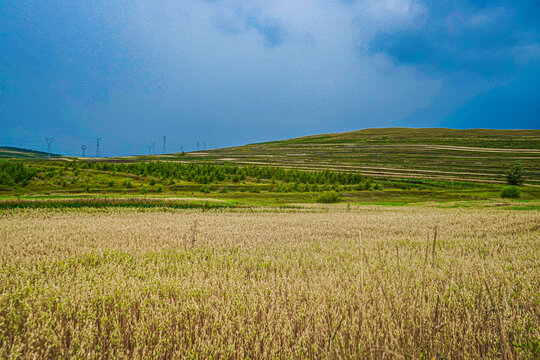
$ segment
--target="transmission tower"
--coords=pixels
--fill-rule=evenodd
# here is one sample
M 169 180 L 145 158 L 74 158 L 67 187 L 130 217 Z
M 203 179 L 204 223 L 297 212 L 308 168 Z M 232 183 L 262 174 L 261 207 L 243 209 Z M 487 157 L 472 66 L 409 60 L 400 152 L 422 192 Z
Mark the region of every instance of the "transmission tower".
M 155 148 L 156 142 L 152 142 L 151 144 L 152 148 L 152 153 L 155 154 Z
M 152 149 L 152 145 L 147 145 L 148 153 L 148 155 L 151 155 Z
M 51 153 L 51 146 L 53 141 L 53 137 L 45 137 L 45 141 L 47 144 L 47 158 L 50 159 Z
M 199 151 L 200 146 L 200 142 L 198 140 L 196 146 L 197 144 L 197 151 Z
M 165 154 L 166 152 L 166 136 L 163 136 L 163 141 L 162 154 Z
M 99 137 L 100 138 L 96 138 L 96 148 L 95 157 L 100 157 L 100 147 L 99 149 L 101 138 Z
M 82 157 L 86 157 L 85 156 L 86 145 L 82 145 L 81 147 L 82 153 Z

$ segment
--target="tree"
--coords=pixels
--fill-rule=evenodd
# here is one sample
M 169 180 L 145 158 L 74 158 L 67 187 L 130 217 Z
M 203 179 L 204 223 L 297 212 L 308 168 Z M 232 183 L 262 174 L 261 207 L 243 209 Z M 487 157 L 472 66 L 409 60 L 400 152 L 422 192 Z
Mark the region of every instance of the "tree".
M 523 183 L 524 179 L 524 171 L 522 165 L 520 161 L 518 161 L 513 164 L 512 165 L 506 172 L 507 183 L 510 185 L 520 185 Z

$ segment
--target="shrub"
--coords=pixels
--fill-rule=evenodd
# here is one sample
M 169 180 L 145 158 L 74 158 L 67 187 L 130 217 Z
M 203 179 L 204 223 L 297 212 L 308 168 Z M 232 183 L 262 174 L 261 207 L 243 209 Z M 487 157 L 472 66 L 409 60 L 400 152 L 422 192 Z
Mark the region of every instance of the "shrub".
M 519 198 L 521 197 L 521 193 L 518 187 L 516 186 L 505 186 L 507 187 L 503 187 L 501 191 L 501 197 L 504 198 Z
M 506 172 L 507 182 L 510 185 L 520 185 L 523 183 L 524 171 L 522 165 L 520 161 L 516 161 Z
M 139 191 L 141 194 L 145 194 L 148 193 L 148 189 L 144 186 L 142 186 Z
M 26 186 L 30 180 L 36 176 L 36 171 L 29 168 L 20 163 L 4 162 L 3 160 L 0 164 L 0 184 L 5 185 L 21 185 Z
M 316 200 L 319 203 L 336 203 L 340 201 L 341 199 L 338 193 L 334 191 L 326 191 L 328 192 L 324 192 L 317 197 Z

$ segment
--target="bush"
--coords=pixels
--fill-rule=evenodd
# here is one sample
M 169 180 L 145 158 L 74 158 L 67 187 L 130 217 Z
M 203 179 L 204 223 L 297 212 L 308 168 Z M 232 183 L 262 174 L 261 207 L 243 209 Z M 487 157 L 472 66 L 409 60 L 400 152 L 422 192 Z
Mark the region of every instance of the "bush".
M 16 163 L 0 161 L 0 184 L 5 185 L 21 185 L 26 186 L 32 178 L 33 179 L 36 175 L 36 171 L 29 168 L 20 163 Z
M 507 187 L 503 187 L 501 191 L 501 197 L 504 198 L 519 198 L 521 197 L 521 193 L 518 187 L 516 186 L 505 186 Z
M 516 161 L 506 172 L 507 182 L 510 185 L 521 185 L 523 182 L 524 171 L 522 165 L 520 161 Z
M 328 191 L 317 196 L 316 201 L 319 203 L 336 203 L 340 201 L 341 199 L 338 193 L 334 191 Z

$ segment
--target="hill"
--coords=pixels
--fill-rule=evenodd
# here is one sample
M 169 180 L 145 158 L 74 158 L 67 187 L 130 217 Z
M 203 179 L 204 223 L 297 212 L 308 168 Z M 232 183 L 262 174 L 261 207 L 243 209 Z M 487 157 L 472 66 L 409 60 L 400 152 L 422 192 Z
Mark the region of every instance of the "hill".
M 278 142 L 284 144 L 312 144 L 323 143 L 328 144 L 337 143 L 376 144 L 380 145 L 389 144 L 410 144 L 443 145 L 494 148 L 517 149 L 540 149 L 540 130 L 503 130 L 481 129 L 469 129 L 465 130 L 442 128 L 374 128 L 340 133 L 306 136 Z
M 504 171 L 515 161 L 521 161 L 527 173 L 528 184 L 540 185 L 540 130 L 495 130 L 479 129 L 461 130 L 438 128 L 380 128 L 341 133 L 307 136 L 298 138 L 190 153 L 135 157 L 129 160 L 153 160 L 206 161 L 214 163 L 230 163 L 280 166 L 307 169 L 330 169 L 357 172 L 379 178 L 394 179 L 430 179 L 452 181 L 463 180 L 477 182 L 504 182 Z
M 0 159 L 46 159 L 49 155 L 52 157 L 59 157 L 60 155 L 44 152 L 33 150 L 24 149 L 15 147 L 0 147 Z

